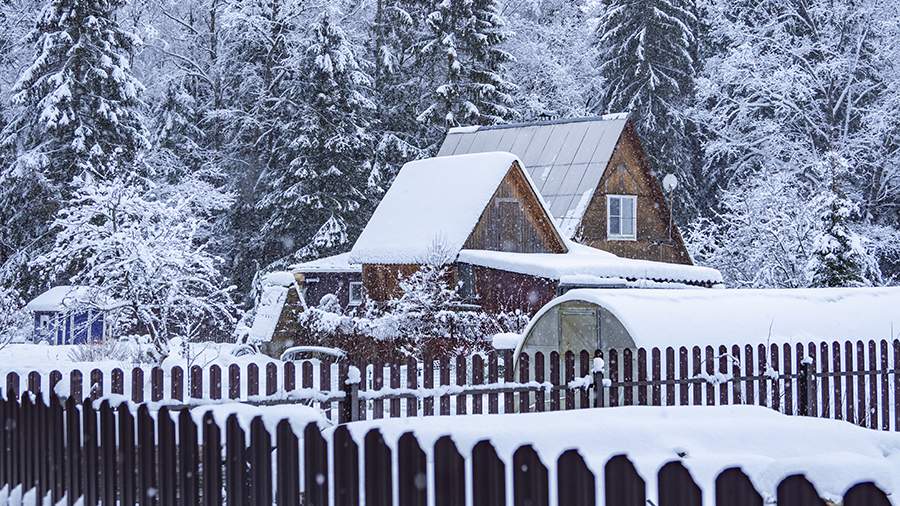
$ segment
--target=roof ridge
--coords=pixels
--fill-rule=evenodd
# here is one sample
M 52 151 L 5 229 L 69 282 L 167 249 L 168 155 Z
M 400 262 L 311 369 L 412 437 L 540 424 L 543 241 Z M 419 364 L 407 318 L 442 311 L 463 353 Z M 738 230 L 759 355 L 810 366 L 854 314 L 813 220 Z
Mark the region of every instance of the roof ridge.
M 477 125 L 452 127 L 448 130 L 448 134 L 452 134 L 471 133 L 483 130 L 496 130 L 517 128 L 543 126 L 576 123 L 624 120 L 628 119 L 630 112 L 619 112 L 600 115 L 558 119 L 523 122 L 481 126 Z

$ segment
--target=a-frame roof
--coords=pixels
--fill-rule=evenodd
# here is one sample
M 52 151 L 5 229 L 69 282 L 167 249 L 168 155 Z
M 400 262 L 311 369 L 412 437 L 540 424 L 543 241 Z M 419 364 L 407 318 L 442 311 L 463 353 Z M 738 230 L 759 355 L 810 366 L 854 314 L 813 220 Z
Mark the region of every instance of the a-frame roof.
M 440 148 L 438 156 L 456 155 L 494 151 L 508 151 L 519 157 L 548 206 L 562 234 L 568 238 L 573 236 L 596 189 L 628 120 L 628 115 L 624 113 L 585 118 L 479 127 L 464 127 L 451 129 Z
M 549 209 L 515 155 L 507 152 L 489 152 L 467 155 L 436 157 L 410 162 L 404 165 L 351 250 L 348 262 L 362 264 L 416 264 L 428 262 L 437 244 L 444 253 L 455 257 L 465 244 L 501 183 L 511 170 L 519 171 L 531 187 L 539 208 L 551 224 Z M 558 231 L 553 227 L 552 233 L 563 243 Z

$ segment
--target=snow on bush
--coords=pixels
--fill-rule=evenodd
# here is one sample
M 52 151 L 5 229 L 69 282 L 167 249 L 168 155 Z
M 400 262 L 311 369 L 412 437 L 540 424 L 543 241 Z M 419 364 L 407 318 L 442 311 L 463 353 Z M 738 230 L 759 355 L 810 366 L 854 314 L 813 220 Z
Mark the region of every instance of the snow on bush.
M 528 322 L 528 315 L 518 312 L 491 314 L 478 310 L 461 297 L 458 287 L 451 284 L 450 262 L 441 248 L 436 246 L 418 270 L 400 280 L 399 285 L 401 293 L 395 298 L 379 305 L 369 304 L 362 313 L 352 310 L 344 313 L 334 296 L 324 296 L 319 305 L 301 313 L 297 319 L 305 342 L 338 347 L 353 355 L 371 359 L 373 354 L 380 355 L 382 359 L 481 352 L 490 350 L 492 336 L 505 333 L 521 333 Z M 389 343 L 388 347 L 377 343 Z

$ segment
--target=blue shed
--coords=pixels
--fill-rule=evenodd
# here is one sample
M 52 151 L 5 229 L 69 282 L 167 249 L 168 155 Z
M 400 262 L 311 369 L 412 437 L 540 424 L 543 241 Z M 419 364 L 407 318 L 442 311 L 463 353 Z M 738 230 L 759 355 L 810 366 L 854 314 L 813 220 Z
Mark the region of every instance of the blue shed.
M 98 297 L 97 290 L 90 287 L 65 285 L 51 288 L 28 303 L 25 308 L 33 314 L 33 342 L 45 340 L 53 344 L 79 344 L 100 341 L 106 337 L 106 329 L 105 320 L 109 306 Z

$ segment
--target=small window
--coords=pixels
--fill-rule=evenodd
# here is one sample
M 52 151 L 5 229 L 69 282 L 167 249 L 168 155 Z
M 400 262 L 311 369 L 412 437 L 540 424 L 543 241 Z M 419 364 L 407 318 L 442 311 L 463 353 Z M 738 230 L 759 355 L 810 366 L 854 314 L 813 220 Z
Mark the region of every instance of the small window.
M 636 203 L 637 197 L 629 195 L 607 195 L 607 213 L 608 219 L 607 238 L 610 240 L 632 240 L 636 239 Z
M 349 304 L 354 306 L 362 304 L 363 300 L 363 282 L 349 282 Z
M 464 301 L 469 302 L 476 300 L 477 296 L 475 286 L 475 274 L 471 264 L 460 263 L 458 265 L 459 287 L 458 293 L 462 297 Z

